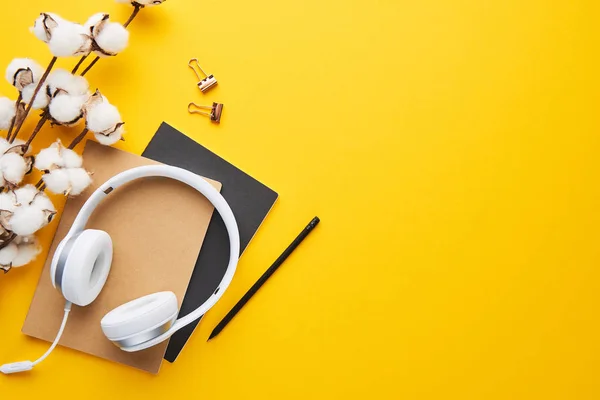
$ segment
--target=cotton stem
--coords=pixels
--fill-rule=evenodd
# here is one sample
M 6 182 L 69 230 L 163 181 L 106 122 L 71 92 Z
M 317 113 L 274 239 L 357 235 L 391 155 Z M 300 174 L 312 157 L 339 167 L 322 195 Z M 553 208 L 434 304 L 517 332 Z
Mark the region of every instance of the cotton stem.
M 90 55 L 88 54 L 83 56 L 82 56 L 79 61 L 73 69 L 72 72 L 72 74 L 76 74 L 79 68 L 87 58 Z
M 27 141 L 24 146 L 25 153 L 38 133 L 42 128 L 49 118 L 49 111 L 47 110 L 42 114 L 41 118 Z
M 140 11 L 144 6 L 138 3 L 134 3 L 134 10 L 128 19 L 123 25 L 126 29 L 136 17 Z M 81 74 L 81 76 L 85 76 L 94 65 L 99 61 L 100 57 L 96 55 L 96 58 L 85 68 Z M 82 58 L 74 70 L 74 74 L 76 72 L 80 65 L 83 61 L 84 58 Z
M 134 10 L 129 18 L 123 25 L 126 29 L 130 24 L 135 18 L 138 14 L 139 12 L 144 6 L 138 3 L 135 3 L 134 6 Z
M 86 127 L 71 143 L 68 147 L 68 149 L 74 149 L 85 137 L 89 131 Z
M 6 137 L 7 141 L 10 141 L 13 129 L 18 118 L 18 114 L 19 106 L 22 100 L 22 94 L 20 91 L 18 98 L 15 103 L 15 116 L 12 120 Z
M 11 139 L 11 144 L 17 136 L 23 124 L 29 113 L 38 94 L 51 71 L 57 61 L 57 57 L 53 57 L 46 70 L 37 85 L 35 89 L 31 100 L 27 106 L 23 118 L 18 125 L 12 138 Z

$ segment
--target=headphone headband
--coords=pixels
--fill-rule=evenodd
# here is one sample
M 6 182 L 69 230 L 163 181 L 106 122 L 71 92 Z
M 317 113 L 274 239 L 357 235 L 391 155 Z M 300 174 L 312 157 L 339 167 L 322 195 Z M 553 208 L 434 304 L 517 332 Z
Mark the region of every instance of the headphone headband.
M 99 187 L 89 198 L 81 209 L 65 239 L 77 234 L 83 231 L 91 215 L 101 201 L 113 191 L 126 183 L 145 177 L 164 177 L 176 180 L 186 184 L 203 194 L 213 205 L 224 221 L 230 240 L 230 257 L 226 272 L 218 286 L 209 299 L 194 311 L 179 319 L 164 333 L 154 339 L 136 346 L 121 348 L 126 351 L 137 351 L 154 345 L 164 341 L 180 329 L 201 317 L 218 301 L 233 279 L 240 253 L 240 242 L 238 226 L 231 208 L 219 192 L 203 178 L 187 170 L 175 167 L 163 165 L 140 166 L 123 172 L 115 176 Z

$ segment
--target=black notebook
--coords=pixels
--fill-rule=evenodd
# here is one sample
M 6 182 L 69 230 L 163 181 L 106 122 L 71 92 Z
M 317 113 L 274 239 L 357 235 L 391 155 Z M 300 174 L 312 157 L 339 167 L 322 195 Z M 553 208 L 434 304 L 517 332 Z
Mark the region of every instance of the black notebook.
M 263 184 L 167 124 L 163 123 L 143 153 L 144 157 L 166 164 L 180 167 L 222 183 L 221 193 L 230 205 L 239 226 L 241 251 L 243 253 L 278 198 L 278 194 Z M 229 241 L 227 232 L 219 213 L 214 213 L 208 228 L 205 239 L 180 310 L 180 315 L 185 315 L 192 311 L 208 299 L 223 277 L 228 263 L 229 253 Z M 197 326 L 200 319 L 174 334 L 171 338 L 164 359 L 170 362 L 174 362 Z

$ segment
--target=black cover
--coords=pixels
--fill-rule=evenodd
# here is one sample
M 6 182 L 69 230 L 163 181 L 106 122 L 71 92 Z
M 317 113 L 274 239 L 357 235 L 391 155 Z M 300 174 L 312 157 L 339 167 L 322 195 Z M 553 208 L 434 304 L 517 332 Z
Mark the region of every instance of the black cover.
M 143 153 L 144 157 L 166 164 L 180 167 L 222 183 L 221 193 L 228 202 L 237 220 L 240 233 L 241 251 L 242 254 L 278 198 L 278 194 L 272 190 L 167 124 L 163 123 Z M 220 215 L 215 212 L 212 218 L 179 314 L 186 315 L 207 300 L 222 278 L 227 267 L 229 254 L 229 241 L 226 229 Z M 198 320 L 179 331 L 171 337 L 165 356 L 166 361 L 174 362 L 190 337 L 200 320 Z

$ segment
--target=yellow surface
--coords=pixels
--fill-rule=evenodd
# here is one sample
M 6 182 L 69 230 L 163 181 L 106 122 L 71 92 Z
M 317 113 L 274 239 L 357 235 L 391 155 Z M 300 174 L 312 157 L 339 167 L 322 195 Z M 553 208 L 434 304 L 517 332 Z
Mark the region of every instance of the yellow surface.
M 131 27 L 131 48 L 116 58 L 102 61 L 88 76 L 120 108 L 129 128 L 123 148 L 139 154 L 164 119 L 277 190 L 280 200 L 243 258 L 231 289 L 207 316 L 175 364 L 166 364 L 156 377 L 62 348 L 36 371 L 26 376 L 0 377 L 0 399 L 47 397 L 102 399 L 202 398 L 207 399 L 594 399 L 600 398 L 599 248 L 600 155 L 599 5 L 597 1 L 498 0 L 262 1 L 171 0 L 157 8 L 144 10 Z M 6 3 L 0 16 L 1 66 L 15 56 L 32 56 L 46 64 L 50 52 L 26 30 L 40 11 L 53 11 L 80 22 L 95 11 L 106 11 L 124 22 L 130 9 L 110 1 L 31 1 Z M 38 357 L 48 346 L 19 333 L 42 266 L 43 255 L 35 264 L 0 277 L 1 362 Z M 322 217 L 322 225 L 217 339 L 205 343 L 212 328 L 314 214 Z M 220 127 L 186 112 L 187 102 L 223 102 L 226 110 Z M 202 96 L 186 63 L 193 56 L 221 81 L 219 87 Z M 46 129 L 36 148 L 48 143 L 58 130 Z M 46 249 L 56 224 L 43 232 Z M 0 92 L 15 97 L 7 83 L 1 83 Z

